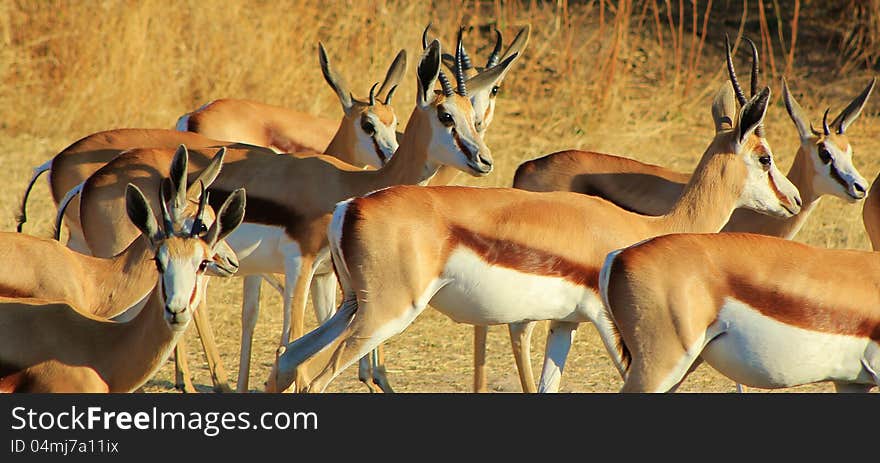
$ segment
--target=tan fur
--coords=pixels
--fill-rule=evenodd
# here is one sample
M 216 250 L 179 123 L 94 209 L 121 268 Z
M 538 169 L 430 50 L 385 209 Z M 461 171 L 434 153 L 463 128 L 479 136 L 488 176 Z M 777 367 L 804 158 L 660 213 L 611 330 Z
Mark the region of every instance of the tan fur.
M 623 391 L 655 391 L 672 371 L 681 371 L 678 363 L 685 355 L 685 350 L 696 344 L 714 321 L 726 297 L 733 297 L 748 304 L 767 317 L 805 330 L 880 340 L 880 295 L 876 290 L 876 283 L 880 278 L 880 262 L 875 253 L 849 250 L 828 250 L 776 238 L 750 234 L 728 233 L 715 235 L 673 235 L 660 237 L 622 251 L 610 265 L 607 292 L 608 308 L 631 359 Z M 829 272 L 829 268 L 858 269 L 839 279 Z
M 110 321 L 71 304 L 44 299 L 8 298 L 0 300 L 0 360 L 5 376 L 20 374 L 27 381 L 16 381 L 30 386 L 22 392 L 60 390 L 82 392 L 130 392 L 144 384 L 162 364 L 184 329 L 171 330 L 164 317 L 165 305 L 158 284 L 151 294 L 146 305 L 131 321 L 122 323 Z M 160 244 L 182 255 L 207 257 L 210 251 L 201 239 L 171 237 Z M 192 312 L 200 301 L 193 297 L 187 310 Z M 199 273 L 198 281 L 205 277 Z
M 648 217 L 625 211 L 604 200 L 566 192 L 535 193 L 516 189 L 488 189 L 453 187 L 412 188 L 402 186 L 384 190 L 349 202 L 342 227 L 338 256 L 334 250 L 334 263 L 352 287 L 343 289 L 358 301 L 358 309 L 351 324 L 325 348 L 299 365 L 284 365 L 297 368 L 296 376 L 306 380 L 297 390 L 320 392 L 338 372 L 338 366 L 347 364 L 369 343 L 378 341 L 370 338 L 387 322 L 402 317 L 431 281 L 439 276 L 453 247 L 462 243 L 462 233 L 477 237 L 492 237 L 481 244 L 471 245 L 489 264 L 513 267 L 522 272 L 560 276 L 588 287 L 597 284 L 595 275 L 609 251 L 656 235 L 685 231 L 715 232 L 721 228 L 738 202 L 745 183 L 746 167 L 741 156 L 751 156 L 760 142 L 754 136 L 744 143 L 743 154 L 734 154 L 735 132 L 729 130 L 718 133 L 704 154 L 689 184 L 671 212 L 661 217 Z M 278 378 L 292 378 L 278 363 L 276 369 Z M 295 349 L 289 349 L 285 355 L 295 355 Z M 286 384 L 274 384 L 282 390 Z

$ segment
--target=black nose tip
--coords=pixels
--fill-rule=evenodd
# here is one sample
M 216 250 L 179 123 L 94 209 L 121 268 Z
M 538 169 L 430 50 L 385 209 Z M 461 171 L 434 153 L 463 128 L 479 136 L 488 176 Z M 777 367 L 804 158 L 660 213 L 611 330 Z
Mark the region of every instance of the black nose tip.
M 856 191 L 861 193 L 865 193 L 866 191 L 865 187 L 862 185 L 858 183 L 855 183 L 853 186 Z

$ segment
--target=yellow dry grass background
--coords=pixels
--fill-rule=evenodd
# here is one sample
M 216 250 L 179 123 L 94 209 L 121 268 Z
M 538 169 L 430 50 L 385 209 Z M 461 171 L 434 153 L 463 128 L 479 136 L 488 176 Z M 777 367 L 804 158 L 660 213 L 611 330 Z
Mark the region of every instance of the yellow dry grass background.
M 625 155 L 685 171 L 693 168 L 712 135 L 709 105 L 723 78 L 722 36 L 726 31 L 736 38 L 741 28 L 760 44 L 753 1 L 743 24 L 741 2 L 716 1 L 707 17 L 705 1 L 679 18 L 670 15 L 665 2 L 468 1 L 464 2 L 352 1 L 181 1 L 0 1 L 0 167 L 0 229 L 13 232 L 18 203 L 32 169 L 80 137 L 101 130 L 125 127 L 172 128 L 178 116 L 219 97 L 247 98 L 336 118 L 342 115 L 335 95 L 322 80 L 317 62 L 317 41 L 324 41 L 333 64 L 361 97 L 382 75 L 398 49 L 407 49 L 409 70 L 393 101 L 403 123 L 413 108 L 421 31 L 430 20 L 447 50 L 459 24 L 468 25 L 465 41 L 476 63 L 482 65 L 491 47 L 492 27 L 500 28 L 508 44 L 521 25 L 532 24 L 532 36 L 527 50 L 505 80 L 487 141 L 497 161 L 497 170 L 487 179 L 458 178 L 463 185 L 508 186 L 519 162 L 561 149 L 582 148 Z M 429 309 L 405 332 L 389 341 L 386 352 L 392 383 L 399 391 L 464 392 L 471 390 L 471 330 Z M 786 77 L 804 109 L 818 122 L 826 105 L 836 115 L 873 75 L 857 64 L 843 74 L 838 51 L 802 16 L 794 63 Z M 592 327 L 580 328 L 563 378 L 563 392 L 614 392 L 622 385 Z M 861 222 L 861 207 L 833 198 L 823 200 L 796 239 L 818 246 L 869 249 Z M 223 360 L 233 382 L 237 373 L 241 279 L 213 280 L 208 300 Z M 251 390 L 262 388 L 280 333 L 280 297 L 264 284 L 251 376 Z M 875 96 L 849 133 L 855 149 L 855 163 L 870 182 L 878 172 L 880 97 Z M 781 167 L 787 170 L 798 146 L 796 132 L 782 105 L 779 74 L 762 78 L 774 90 L 765 130 Z M 520 390 L 505 329 L 490 329 L 489 376 L 492 391 Z M 47 237 L 55 213 L 45 182 L 39 182 L 32 195 L 26 232 Z M 732 392 L 734 384 L 702 366 L 684 383 L 683 391 Z M 210 382 L 194 336 L 188 341 L 197 385 L 207 392 Z M 331 391 L 363 392 L 352 366 L 329 387 Z M 533 365 L 539 374 L 546 327 L 542 325 L 533 333 Z M 171 369 L 167 363 L 146 390 L 170 391 Z M 736 61 L 744 83 L 748 78 L 746 54 L 741 47 Z M 799 391 L 830 391 L 828 384 L 793 389 Z M 778 73 L 785 58 L 777 46 Z M 709 31 L 705 40 L 690 30 Z M 307 327 L 316 326 L 310 310 Z M 830 268 L 830 272 L 858 271 Z

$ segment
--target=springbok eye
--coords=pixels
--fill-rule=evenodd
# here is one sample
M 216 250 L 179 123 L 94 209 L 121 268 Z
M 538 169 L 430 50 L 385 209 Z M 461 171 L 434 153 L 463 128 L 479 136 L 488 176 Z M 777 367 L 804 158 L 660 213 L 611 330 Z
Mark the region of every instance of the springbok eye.
M 375 134 L 375 127 L 373 123 L 365 119 L 362 123 L 362 128 L 365 132 L 366 133 L 371 136 Z
M 443 123 L 445 126 L 450 127 L 454 125 L 454 120 L 451 114 L 447 112 L 442 111 L 438 113 L 438 117 L 441 123 Z
M 498 92 L 500 91 L 500 87 L 498 86 L 493 86 L 491 90 L 491 96 L 493 97 L 497 96 Z
M 827 148 L 823 145 L 819 147 L 818 154 L 820 158 L 820 159 L 823 163 L 828 164 L 831 162 L 832 158 L 831 157 L 831 153 L 826 149 Z
M 770 155 L 761 155 L 763 156 L 759 157 L 759 161 L 763 166 L 768 167 L 772 164 L 772 159 Z
M 207 268 L 210 263 L 209 261 L 205 260 L 201 262 L 198 269 L 199 272 L 204 272 Z

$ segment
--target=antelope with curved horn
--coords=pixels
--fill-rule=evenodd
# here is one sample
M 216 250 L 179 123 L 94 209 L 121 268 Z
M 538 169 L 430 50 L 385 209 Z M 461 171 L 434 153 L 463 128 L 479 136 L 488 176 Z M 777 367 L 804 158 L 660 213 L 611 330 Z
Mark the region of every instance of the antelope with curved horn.
M 783 79 L 783 101 L 800 137 L 800 145 L 787 177 L 801 193 L 803 205 L 799 214 L 783 220 L 743 209 L 735 211 L 722 231 L 750 232 L 793 239 L 823 196 L 830 195 L 852 202 L 864 198 L 866 182 L 852 163 L 852 144 L 845 133 L 847 128 L 859 116 L 875 85 L 875 79 L 834 119 L 827 133 L 811 130 L 810 120 L 790 92 L 787 82 Z M 622 157 L 586 151 L 569 150 L 555 153 L 520 164 L 515 175 L 513 187 L 533 191 L 571 191 L 603 198 L 627 210 L 650 215 L 659 215 L 668 212 L 680 195 L 690 175 L 682 174 L 657 166 Z M 475 390 L 486 391 L 485 366 L 485 328 L 477 327 L 475 331 Z M 529 345 L 532 326 L 512 326 L 510 333 L 513 346 Z M 756 91 L 758 70 L 757 49 L 749 39 L 753 60 L 751 84 L 752 94 Z M 530 369 L 522 376 L 524 392 L 536 390 Z M 736 90 L 737 98 L 741 104 L 745 99 L 742 90 Z
M 172 216 L 161 200 L 164 227 L 160 229 L 149 202 L 137 186 L 127 185 L 125 198 L 127 215 L 148 242 L 155 258 L 158 273 L 145 307 L 129 322 L 117 322 L 93 315 L 68 302 L 27 298 L 3 298 L 0 306 L 0 392 L 130 392 L 140 387 L 155 374 L 192 319 L 196 307 L 203 300 L 207 284 L 206 271 L 218 244 L 241 223 L 245 205 L 244 190 L 239 190 L 229 196 L 217 214 L 217 219 L 205 233 L 198 216 L 189 229 Z M 208 197 L 202 194 L 199 210 L 204 211 Z
M 487 71 L 511 58 L 514 62 L 522 54 L 528 44 L 530 33 L 530 25 L 526 25 L 518 31 L 514 39 L 502 54 L 503 42 L 502 33 L 496 29 L 496 42 L 488 57 L 486 65 L 480 68 L 474 66 L 464 47 L 461 48 L 461 64 L 460 75 L 466 78 L 469 89 L 468 93 L 476 114 L 475 125 L 481 136 L 485 137 L 488 128 L 494 118 L 496 98 L 501 89 L 503 80 L 506 76 L 506 71 L 497 75 L 493 75 Z M 456 169 L 443 166 L 427 184 L 432 185 L 445 185 L 453 182 L 458 173 Z M 444 64 L 454 73 L 456 72 L 456 56 L 446 53 L 442 56 Z M 427 34 L 432 24 L 428 24 L 423 33 L 422 39 L 423 47 L 427 45 Z M 461 28 L 457 35 L 462 36 Z
M 713 105 L 718 130 L 681 198 L 669 214 L 659 217 L 641 216 L 621 209 L 604 200 L 566 192 L 538 193 L 514 189 L 450 187 L 394 187 L 340 203 L 336 208 L 328 232 L 333 263 L 345 294 L 337 313 L 318 328 L 287 346 L 278 356 L 267 384 L 267 391 L 283 390 L 293 383 L 298 391 L 321 392 L 339 372 L 388 338 L 404 330 L 429 303 L 455 321 L 477 325 L 509 324 L 537 320 L 553 321 L 546 352 L 541 391 L 556 391 L 575 328 L 582 322 L 601 323 L 597 273 L 607 252 L 652 236 L 683 231 L 718 232 L 736 207 L 744 206 L 786 218 L 800 211 L 797 190 L 778 172 L 765 139 L 753 135 L 764 116 L 771 92 L 766 87 L 736 113 L 730 86 L 725 85 Z
M 213 191 L 226 191 L 242 185 L 248 189 L 250 206 L 244 224 L 227 240 L 238 253 L 242 263 L 238 274 L 285 273 L 285 320 L 281 338 L 299 337 L 303 330 L 303 315 L 310 282 L 315 282 L 312 289 L 316 310 L 326 307 L 330 313 L 335 297 L 335 278 L 330 267 L 326 238 L 326 228 L 337 202 L 396 184 L 415 184 L 429 177 L 440 165 L 451 164 L 476 176 L 486 176 L 493 168 L 492 157 L 473 125 L 473 109 L 467 97 L 453 91 L 436 94 L 433 90 L 440 68 L 440 44 L 435 40 L 428 48 L 419 65 L 417 104 L 410 117 L 399 148 L 388 164 L 375 171 L 365 171 L 325 156 L 302 158 L 231 149 L 227 151 L 223 169 L 212 187 Z M 118 185 L 143 174 L 145 167 L 164 163 L 168 156 L 167 150 L 133 150 L 118 157 L 88 179 L 82 190 L 80 217 L 86 240 L 96 253 L 109 254 L 129 243 L 133 235 L 131 230 L 117 230 L 111 238 L 103 239 L 120 214 Z M 259 305 L 259 284 L 251 285 L 255 277 L 246 277 L 243 307 L 242 364 L 239 389 L 246 390 L 250 343 Z M 208 157 L 200 150 L 190 152 L 190 170 L 197 171 L 208 162 Z M 494 68 L 493 73 L 503 72 L 512 60 L 508 59 Z M 319 312 L 319 319 L 328 315 Z
M 379 167 L 387 162 L 398 146 L 396 135 L 398 120 L 390 101 L 406 71 L 406 52 L 401 49 L 389 67 L 380 87 L 378 83 L 372 85 L 368 98 L 362 101 L 352 97 L 348 83 L 332 67 L 323 44 L 318 42 L 319 60 L 324 78 L 336 94 L 344 112 L 341 122 L 316 117 L 309 114 L 285 108 L 242 99 L 219 99 L 181 117 L 176 124 L 177 130 L 197 132 L 210 138 L 240 142 L 269 147 L 280 153 L 307 152 L 326 153 L 352 165 Z
M 302 113 L 285 113 L 283 109 L 243 100 L 218 100 L 194 113 L 183 116 L 178 122 L 178 130 L 146 129 L 119 129 L 100 132 L 86 136 L 66 148 L 45 163 L 35 168 L 23 196 L 17 220 L 17 229 L 20 233 L 27 219 L 26 208 L 28 197 L 37 179 L 45 172 L 51 172 L 49 179 L 50 188 L 56 207 L 68 200 L 70 214 L 66 223 L 70 231 L 69 245 L 80 252 L 89 253 L 76 221 L 79 205 L 78 188 L 85 179 L 116 156 L 120 150 L 135 148 L 174 148 L 182 144 L 192 148 L 231 146 L 243 147 L 250 144 L 278 149 L 284 146 L 296 147 L 300 145 L 282 143 L 278 137 L 292 137 L 295 131 L 305 137 L 318 136 L 322 142 L 307 144 L 308 151 L 316 153 L 325 152 L 356 165 L 380 165 L 387 160 L 397 147 L 395 132 L 397 119 L 391 104 L 391 99 L 406 69 L 406 55 L 402 49 L 390 67 L 378 92 L 373 89 L 367 102 L 358 101 L 349 92 L 347 84 L 330 65 L 323 45 L 319 43 L 319 59 L 325 80 L 334 88 L 346 114 L 341 122 L 307 123 L 318 119 Z M 329 124 L 324 130 L 318 127 Z
M 733 381 L 753 387 L 773 389 L 827 381 L 833 382 L 838 392 L 865 392 L 880 384 L 880 294 L 876 291 L 880 275 L 880 264 L 876 252 L 823 249 L 774 237 L 740 233 L 698 235 L 684 234 L 659 237 L 609 254 L 600 274 L 601 292 L 607 308 L 602 312 L 608 323 L 597 326 L 607 349 L 624 380 L 622 392 L 673 392 L 685 379 L 702 360 Z M 830 273 L 828 268 L 854 268 L 858 272 Z

